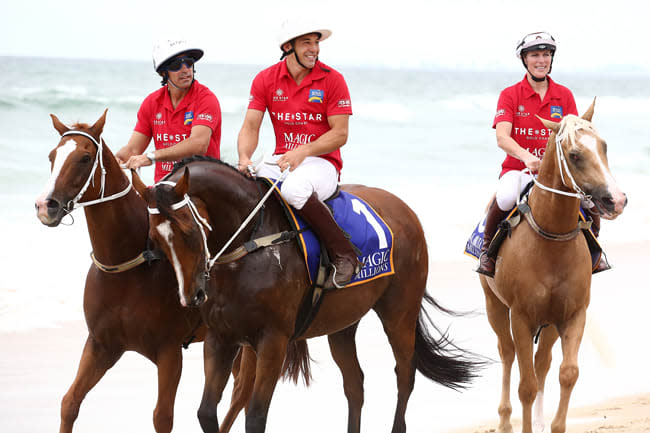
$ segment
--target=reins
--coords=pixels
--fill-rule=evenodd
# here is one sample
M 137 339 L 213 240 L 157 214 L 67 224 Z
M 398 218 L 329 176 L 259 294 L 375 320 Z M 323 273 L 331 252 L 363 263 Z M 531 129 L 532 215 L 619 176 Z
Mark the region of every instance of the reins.
M 228 263 L 236 260 L 259 248 L 286 242 L 290 241 L 296 236 L 296 232 L 283 232 L 265 236 L 248 241 L 230 253 L 223 255 L 226 250 L 259 211 L 270 196 L 279 182 L 283 181 L 289 172 L 287 168 L 274 183 L 247 217 L 235 232 L 223 246 L 219 252 L 212 258 L 207 241 L 208 236 L 205 230 L 213 231 L 207 220 L 200 215 L 196 206 L 192 201 L 187 192 L 180 201 L 171 205 L 170 209 L 174 211 L 182 208 L 188 206 L 195 224 L 199 227 L 202 238 L 205 255 L 205 270 L 206 278 L 209 278 L 209 272 L 216 263 L 221 264 Z M 147 207 L 149 214 L 160 214 L 160 210 L 156 208 Z M 165 181 L 159 181 L 156 186 L 163 184 L 175 186 L 175 182 Z
M 565 122 L 560 127 L 560 131 L 556 134 L 555 141 L 557 163 L 563 185 L 568 188 L 572 188 L 574 192 L 568 192 L 549 187 L 538 181 L 536 176 L 531 174 L 534 184 L 541 189 L 553 193 L 579 199 L 586 204 L 594 204 L 591 200 L 591 196 L 585 193 L 577 184 L 568 166 L 561 142 L 566 139 L 570 139 L 570 134 Z M 557 234 L 543 230 L 535 220 L 528 202 L 527 197 L 519 201 L 517 205 L 518 210 L 522 213 L 530 226 L 537 234 L 546 239 L 554 241 L 567 241 L 573 239 L 583 230 L 588 230 L 591 226 L 591 221 L 579 221 L 575 229 L 567 233 Z M 564 171 L 571 182 L 571 187 L 568 186 L 565 180 Z M 576 125 L 574 132 L 580 129 L 586 129 L 580 125 Z M 522 172 L 530 172 L 527 168 Z

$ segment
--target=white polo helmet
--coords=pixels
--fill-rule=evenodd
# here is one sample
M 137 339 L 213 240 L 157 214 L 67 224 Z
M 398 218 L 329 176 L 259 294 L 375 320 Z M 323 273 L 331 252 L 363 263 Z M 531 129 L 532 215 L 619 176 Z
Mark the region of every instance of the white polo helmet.
M 321 35 L 318 41 L 322 41 L 331 36 L 332 31 L 318 26 L 305 19 L 298 18 L 296 19 L 289 19 L 284 21 L 281 25 L 277 38 L 278 44 L 281 50 L 284 44 L 302 35 L 313 33 L 318 33 Z
M 155 72 L 160 72 L 160 68 L 170 59 L 180 54 L 185 53 L 190 57 L 194 58 L 195 62 L 199 60 L 204 54 L 203 50 L 190 43 L 184 39 L 161 39 L 154 44 L 152 58 L 153 56 L 153 64 Z
M 516 50 L 516 56 L 521 59 L 523 53 L 536 49 L 541 50 L 549 49 L 553 54 L 556 50 L 556 42 L 552 35 L 546 32 L 536 32 L 528 34 L 522 38 L 517 45 Z

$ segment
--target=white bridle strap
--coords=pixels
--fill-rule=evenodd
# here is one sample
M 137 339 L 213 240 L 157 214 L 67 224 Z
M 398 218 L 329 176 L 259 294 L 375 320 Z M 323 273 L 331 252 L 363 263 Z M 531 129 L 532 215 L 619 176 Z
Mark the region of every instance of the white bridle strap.
M 207 243 L 207 236 L 204 231 L 202 225 L 211 231 L 212 229 L 208 223 L 198 212 L 190 197 L 186 193 L 182 200 L 170 206 L 172 210 L 177 210 L 188 204 L 195 223 L 200 227 L 204 243 L 204 247 L 206 259 L 206 272 L 209 272 L 214 265 L 234 240 L 255 215 L 259 211 L 278 184 L 280 182 L 284 180 L 289 173 L 288 167 L 269 189 L 265 195 L 247 217 L 236 231 L 217 254 L 210 260 L 210 252 Z M 150 214 L 160 214 L 160 211 L 156 208 L 147 207 Z M 173 186 L 177 185 L 173 182 L 167 181 L 159 181 L 156 185 L 163 184 Z
M 91 140 L 97 147 L 96 157 L 94 162 L 93 167 L 87 180 L 75 198 L 68 203 L 72 203 L 71 210 L 117 199 L 122 197 L 128 193 L 132 187 L 132 181 L 130 177 L 128 186 L 124 190 L 106 197 L 104 196 L 105 190 L 105 184 L 106 170 L 103 163 L 103 158 L 101 140 L 101 135 L 98 141 L 91 135 L 83 131 L 71 130 L 62 134 L 62 137 L 70 135 L 81 135 Z M 86 191 L 90 184 L 94 179 L 94 175 L 98 165 L 100 165 L 101 169 L 100 198 L 86 202 L 79 202 L 79 201 Z
M 566 196 L 577 198 L 588 203 L 591 202 L 591 196 L 587 195 L 576 183 L 569 169 L 563 149 L 561 144 L 564 139 L 568 137 L 568 131 L 563 126 L 561 129 L 561 134 L 556 134 L 555 142 L 557 161 L 563 185 L 569 187 L 566 182 L 564 176 L 564 172 L 566 172 L 567 176 L 571 182 L 571 188 L 576 192 L 574 193 L 563 191 L 548 187 L 539 182 L 534 175 L 533 178 L 535 185 L 544 190 L 554 193 Z M 579 127 L 576 129 L 583 129 Z

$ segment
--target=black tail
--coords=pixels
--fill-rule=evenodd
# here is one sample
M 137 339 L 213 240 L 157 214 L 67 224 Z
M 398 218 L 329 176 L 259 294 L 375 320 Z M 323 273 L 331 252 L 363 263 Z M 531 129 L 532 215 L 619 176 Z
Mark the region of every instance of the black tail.
M 447 332 L 441 332 L 433 323 L 423 304 L 421 308 L 416 328 L 414 361 L 417 370 L 428 378 L 444 386 L 457 390 L 466 389 L 473 379 L 477 377 L 477 372 L 488 364 L 488 360 L 468 351 L 461 349 L 450 340 Z M 444 312 L 450 315 L 451 311 L 443 308 L 429 295 L 425 293 L 423 300 Z M 434 339 L 430 334 L 427 328 L 428 324 L 434 327 L 441 335 L 439 340 Z
M 282 374 L 283 380 L 292 380 L 296 385 L 299 378 L 302 374 L 304 385 L 309 386 L 312 379 L 310 363 L 311 359 L 306 340 L 294 340 L 289 342 L 282 370 Z

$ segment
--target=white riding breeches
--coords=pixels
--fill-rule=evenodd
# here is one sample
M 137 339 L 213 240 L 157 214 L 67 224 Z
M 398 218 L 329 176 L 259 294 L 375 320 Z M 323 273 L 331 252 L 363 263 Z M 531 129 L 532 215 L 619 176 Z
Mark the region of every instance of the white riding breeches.
M 496 195 L 496 201 L 499 208 L 503 211 L 509 211 L 514 207 L 520 194 L 526 186 L 533 178 L 528 172 L 524 173 L 522 171 L 512 170 L 505 173 L 498 181 Z
M 288 174 L 283 183 L 280 189 L 282 197 L 292 206 L 297 209 L 301 209 L 312 194 L 316 192 L 318 199 L 322 201 L 330 197 L 336 190 L 338 182 L 338 174 L 334 165 L 323 158 L 317 157 L 306 157 L 301 164 Z M 263 162 L 257 167 L 256 172 L 258 176 L 267 177 L 274 179 L 280 178 L 281 170 L 275 163 L 282 155 L 274 155 L 272 156 L 267 156 Z

